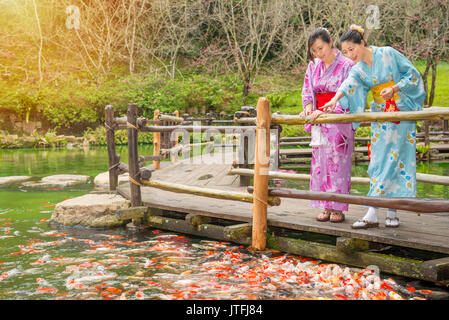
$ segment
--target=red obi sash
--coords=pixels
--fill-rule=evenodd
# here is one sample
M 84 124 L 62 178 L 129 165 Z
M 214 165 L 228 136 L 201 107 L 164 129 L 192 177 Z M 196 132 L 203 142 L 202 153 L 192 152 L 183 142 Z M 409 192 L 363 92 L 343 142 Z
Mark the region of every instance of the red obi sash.
M 371 143 L 369 143 L 367 144 L 368 150 L 368 155 L 370 161 L 371 159 Z
M 392 100 L 387 100 L 385 103 L 385 107 L 384 112 L 396 112 L 400 111 L 397 107 L 395 101 L 396 100 L 390 99 Z M 398 124 L 401 122 L 399 121 L 390 121 L 396 124 Z
M 324 112 L 323 106 L 328 102 L 335 96 L 336 92 L 326 92 L 324 93 L 316 93 L 316 103 L 317 109 Z

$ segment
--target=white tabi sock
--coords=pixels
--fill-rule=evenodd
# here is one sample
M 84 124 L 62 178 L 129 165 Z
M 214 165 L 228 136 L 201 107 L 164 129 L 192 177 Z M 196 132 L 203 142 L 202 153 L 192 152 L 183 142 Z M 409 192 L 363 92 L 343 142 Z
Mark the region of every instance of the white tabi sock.
M 399 222 L 397 218 L 396 217 L 396 209 L 388 209 L 387 214 L 387 216 L 385 222 L 386 226 L 393 227 L 397 227 L 399 224 Z
M 396 209 L 390 209 L 390 207 L 387 211 L 387 218 L 388 218 L 392 219 L 396 217 Z
M 363 218 L 362 220 L 365 220 L 371 222 L 378 222 L 378 208 L 376 207 L 369 207 L 368 211 L 367 212 Z

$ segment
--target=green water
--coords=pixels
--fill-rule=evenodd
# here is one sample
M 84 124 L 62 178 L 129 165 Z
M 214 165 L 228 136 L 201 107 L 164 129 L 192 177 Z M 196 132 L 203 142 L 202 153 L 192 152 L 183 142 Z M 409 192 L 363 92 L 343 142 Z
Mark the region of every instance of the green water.
M 270 256 L 251 253 L 241 246 L 150 229 L 137 233 L 128 230 L 124 227 L 104 230 L 75 227 L 68 228 L 49 224 L 54 205 L 68 198 L 73 198 L 90 192 L 93 188 L 93 177 L 108 170 L 106 147 L 92 147 L 85 149 L 72 149 L 36 150 L 32 149 L 0 150 L 0 177 L 26 175 L 37 181 L 45 176 L 57 174 L 74 174 L 87 175 L 92 178 L 89 183 L 63 188 L 44 188 L 38 189 L 24 186 L 19 182 L 0 186 L 0 299 L 34 300 L 43 299 L 208 299 L 295 299 L 299 298 L 316 299 L 357 299 L 361 296 L 351 296 L 340 282 L 330 287 L 316 280 L 302 281 L 293 270 L 307 270 L 309 275 L 326 273 L 327 263 L 314 262 L 295 256 L 288 256 L 276 261 Z M 405 279 L 395 287 L 403 298 L 429 297 L 422 289 L 440 290 Z M 419 196 L 448 198 L 448 187 L 425 185 L 419 187 Z M 418 172 L 449 175 L 449 164 L 435 164 L 418 166 Z M 139 146 L 139 155 L 152 155 L 152 146 Z M 118 146 L 117 150 L 123 162 L 127 162 L 127 148 Z M 378 290 L 363 288 L 365 296 L 375 297 L 380 294 Z M 363 176 L 367 167 L 356 166 L 353 175 Z M 366 193 L 366 186 L 353 186 L 353 192 Z M 404 285 L 413 285 L 417 290 L 413 295 L 405 289 Z M 81 289 L 73 286 L 78 279 L 85 279 Z M 354 275 L 361 271 L 353 269 Z M 114 292 L 104 290 L 111 287 Z M 290 278 L 286 282 L 286 273 Z

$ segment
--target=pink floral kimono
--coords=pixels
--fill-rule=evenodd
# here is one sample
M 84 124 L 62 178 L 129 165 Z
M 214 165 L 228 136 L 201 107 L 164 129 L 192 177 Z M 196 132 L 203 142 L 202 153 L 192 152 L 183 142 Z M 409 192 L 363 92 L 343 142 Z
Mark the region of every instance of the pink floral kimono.
M 327 124 L 326 123 L 313 125 L 321 127 L 322 146 L 312 147 L 310 191 L 319 191 L 341 193 L 349 194 L 351 183 L 351 173 L 352 155 L 354 143 L 354 132 L 352 123 L 343 123 Z M 316 110 L 317 104 L 316 93 L 325 93 L 336 92 L 347 77 L 353 65 L 351 60 L 343 56 L 339 50 L 335 49 L 336 57 L 330 66 L 326 68 L 324 62 L 318 59 L 310 62 L 306 73 L 302 90 L 302 101 L 304 108 L 308 103 L 313 103 L 313 110 Z M 319 201 L 311 200 L 311 207 L 336 210 L 343 211 L 348 211 L 348 204 L 340 202 Z M 348 100 L 344 97 L 339 100 L 334 111 L 336 113 L 344 113 L 349 112 Z M 306 123 L 305 130 L 310 132 L 313 126 Z

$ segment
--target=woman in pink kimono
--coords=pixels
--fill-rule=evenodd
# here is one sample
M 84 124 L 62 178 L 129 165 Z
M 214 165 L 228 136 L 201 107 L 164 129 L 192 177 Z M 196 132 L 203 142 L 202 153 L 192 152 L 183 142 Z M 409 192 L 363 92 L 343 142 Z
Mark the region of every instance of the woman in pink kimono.
M 351 170 L 354 135 L 352 123 L 342 123 L 324 124 L 305 124 L 305 130 L 312 133 L 312 153 L 310 191 L 317 191 L 341 193 L 349 193 L 351 182 Z M 339 50 L 333 48 L 333 42 L 327 29 L 320 28 L 310 33 L 308 41 L 308 56 L 311 61 L 308 66 L 302 90 L 303 111 L 299 116 L 309 116 L 313 120 L 323 112 L 322 106 L 334 96 L 337 90 L 347 77 L 354 63 L 349 59 L 344 57 Z M 348 211 L 348 204 L 339 202 L 311 200 L 311 207 L 325 209 L 317 218 L 318 221 L 342 222 L 345 218 L 343 211 Z M 349 112 L 348 100 L 342 98 L 333 113 L 344 113 Z

